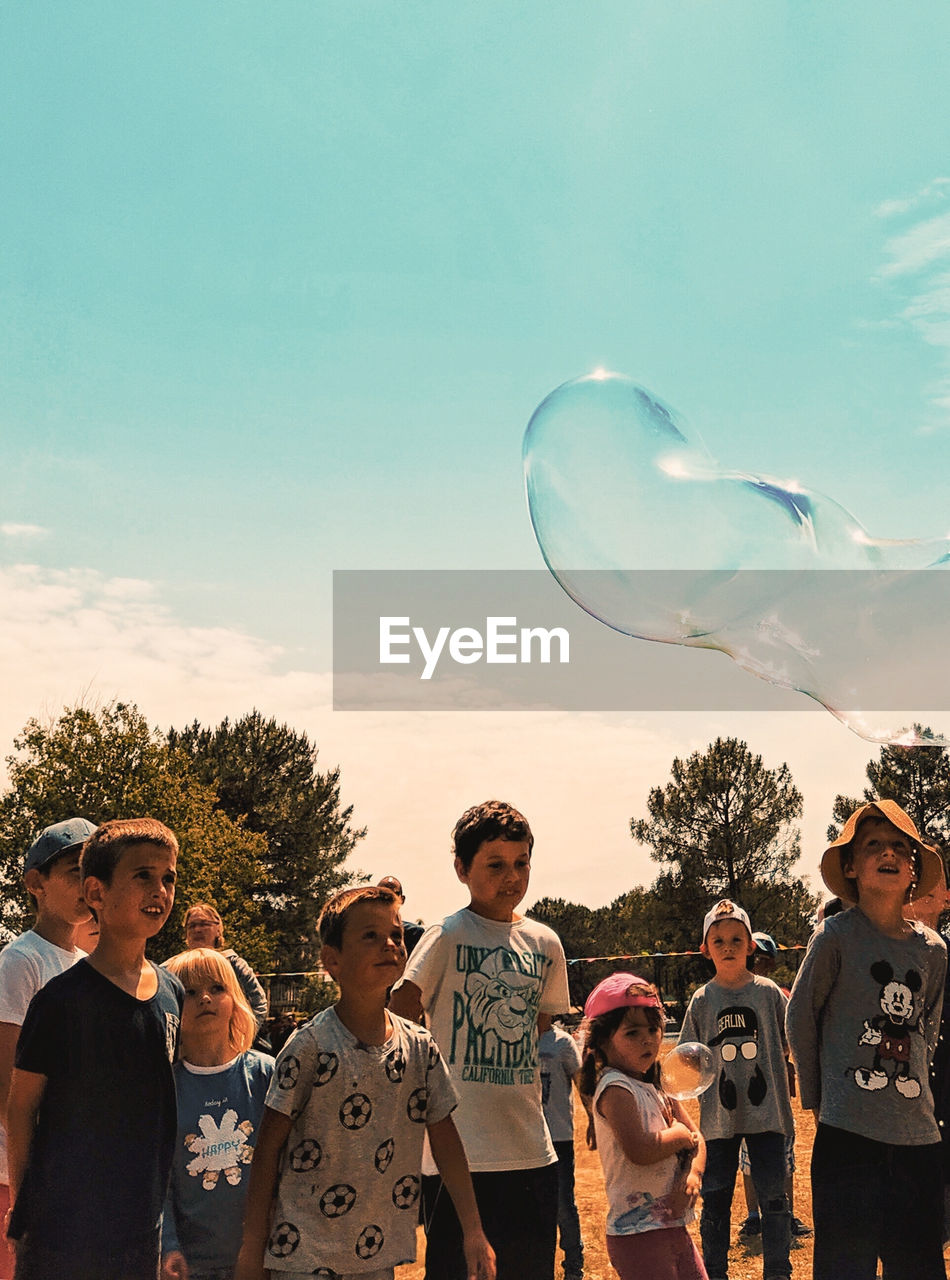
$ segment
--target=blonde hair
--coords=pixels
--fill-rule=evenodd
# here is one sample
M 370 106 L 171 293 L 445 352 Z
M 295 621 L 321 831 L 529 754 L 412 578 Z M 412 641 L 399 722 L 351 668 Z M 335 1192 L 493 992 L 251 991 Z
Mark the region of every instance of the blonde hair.
M 246 1052 L 251 1046 L 257 1034 L 257 1025 L 255 1017 L 239 984 L 230 961 L 212 948 L 195 948 L 180 953 L 166 961 L 164 967 L 179 979 L 186 988 L 203 982 L 220 983 L 232 998 L 233 1006 L 229 1026 L 229 1046 L 236 1055 Z

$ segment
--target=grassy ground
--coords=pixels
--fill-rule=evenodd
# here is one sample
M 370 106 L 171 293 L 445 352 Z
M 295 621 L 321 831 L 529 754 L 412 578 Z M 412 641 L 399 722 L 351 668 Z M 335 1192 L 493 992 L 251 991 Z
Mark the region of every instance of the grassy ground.
M 597 1153 L 588 1151 L 584 1141 L 586 1122 L 581 1120 L 582 1110 L 575 1106 L 576 1198 L 579 1210 L 585 1247 L 585 1280 L 617 1280 L 606 1256 L 604 1237 L 605 1200 L 603 1180 Z M 792 1099 L 796 1128 L 796 1154 L 797 1168 L 794 1181 L 794 1210 L 799 1217 L 811 1225 L 809 1170 L 814 1131 L 814 1121 L 811 1113 L 801 1111 L 797 1099 Z M 762 1280 L 761 1239 L 748 1242 L 738 1240 L 738 1230 L 746 1211 L 740 1182 L 733 1203 L 733 1229 L 730 1256 L 730 1280 Z M 812 1272 L 812 1241 L 811 1237 L 793 1241 L 791 1257 L 794 1280 L 809 1280 Z M 420 1227 L 418 1239 L 418 1259 L 415 1264 L 396 1269 L 397 1280 L 423 1280 L 425 1237 Z M 687 1107 L 698 1121 L 698 1103 L 685 1103 Z M 692 1229 L 699 1248 L 698 1220 Z M 561 1275 L 561 1255 L 559 1250 L 557 1276 Z M 950 1258 L 950 1245 L 944 1256 Z
M 597 1153 L 588 1150 L 584 1140 L 586 1120 L 580 1107 L 575 1107 L 576 1200 L 579 1211 L 585 1248 L 585 1280 L 617 1280 L 607 1258 L 604 1235 L 605 1201 L 603 1178 Z M 739 1181 L 733 1204 L 733 1242 L 730 1252 L 730 1280 L 762 1280 L 761 1240 L 738 1241 L 738 1229 L 746 1214 L 745 1203 Z M 803 1113 L 793 1099 L 796 1127 L 795 1213 L 810 1225 L 809 1158 L 814 1135 L 814 1122 L 810 1113 Z M 794 1280 L 806 1280 L 811 1276 L 812 1254 L 811 1237 L 793 1242 L 792 1259 Z M 420 1227 L 418 1238 L 418 1260 L 414 1265 L 396 1269 L 397 1280 L 423 1280 L 425 1237 Z M 688 1101 L 685 1106 L 698 1122 L 698 1103 Z M 697 1222 L 692 1229 L 699 1248 L 697 1204 Z M 561 1254 L 558 1250 L 557 1275 L 561 1275 Z

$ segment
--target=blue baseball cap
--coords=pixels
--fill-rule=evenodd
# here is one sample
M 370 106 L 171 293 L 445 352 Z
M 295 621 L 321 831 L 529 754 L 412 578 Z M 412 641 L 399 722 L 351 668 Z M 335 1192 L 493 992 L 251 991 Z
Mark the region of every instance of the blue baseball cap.
M 26 854 L 23 867 L 23 874 L 34 868 L 40 870 L 61 855 L 82 844 L 97 830 L 97 826 L 85 818 L 73 817 L 45 828 L 29 848 Z
M 762 932 L 756 932 L 752 934 L 752 939 L 756 947 L 756 951 L 764 955 L 773 960 L 777 960 L 778 954 L 778 950 L 777 945 L 772 937 L 766 933 Z

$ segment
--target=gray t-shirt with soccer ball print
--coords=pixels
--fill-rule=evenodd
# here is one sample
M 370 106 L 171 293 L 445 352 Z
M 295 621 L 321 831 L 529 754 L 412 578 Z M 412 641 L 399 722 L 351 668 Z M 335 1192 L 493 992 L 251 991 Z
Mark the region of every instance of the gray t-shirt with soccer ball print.
M 382 1046 L 363 1046 L 343 1025 L 332 1008 L 319 1013 L 292 1036 L 279 1055 L 265 1104 L 294 1121 L 281 1161 L 272 1228 L 263 1263 L 272 1273 L 303 1272 L 319 1276 L 371 1274 L 415 1259 L 422 1150 L 425 1127 L 446 1118 L 456 1106 L 457 1098 L 441 1054 L 427 1030 L 392 1014 L 393 1033 Z

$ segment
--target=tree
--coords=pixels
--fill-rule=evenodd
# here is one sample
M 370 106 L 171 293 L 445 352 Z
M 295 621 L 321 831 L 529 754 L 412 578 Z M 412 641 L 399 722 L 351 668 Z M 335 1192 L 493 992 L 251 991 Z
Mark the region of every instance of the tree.
M 878 799 L 894 799 L 911 817 L 926 841 L 940 845 L 945 859 L 950 855 L 950 753 L 945 747 L 924 745 L 904 746 L 890 744 L 882 747 L 877 760 L 871 760 L 866 767 L 866 775 L 870 785 L 863 790 L 863 801 L 838 794 L 833 805 L 834 822 L 828 828 L 829 841 L 836 839 L 845 821 L 861 804 Z M 915 724 L 914 730 L 917 737 L 932 740 L 935 736 L 932 729 Z
M 344 864 L 366 831 L 352 827 L 352 806 L 341 808 L 339 767 L 322 774 L 316 770 L 318 752 L 305 735 L 253 711 L 232 724 L 227 718 L 213 730 L 196 722 L 181 731 L 170 729 L 167 744 L 187 756 L 200 779 L 216 791 L 219 810 L 266 840 L 264 859 L 267 870 L 266 895 L 274 909 L 274 944 L 278 966 L 289 971 L 313 969 L 319 950 L 315 925 L 324 901 L 339 889 L 361 878 L 361 873 L 347 870 Z
M 725 895 L 741 901 L 748 887 L 758 881 L 785 883 L 800 852 L 800 834 L 793 822 L 802 814 L 802 796 L 793 783 L 786 763 L 773 770 L 764 767 L 761 756 L 753 756 L 745 743 L 731 738 L 719 738 L 703 752 L 696 751 L 685 761 L 675 758 L 671 768 L 672 780 L 665 788 L 653 787 L 648 798 L 649 820 L 631 819 L 631 833 L 635 839 L 651 847 L 651 857 L 670 868 L 677 886 L 700 892 L 706 900 Z
M 97 709 L 80 706 L 65 709 L 58 719 L 44 723 L 32 718 L 14 741 L 15 753 L 7 759 L 10 785 L 0 798 L 0 884 L 3 888 L 2 929 L 10 935 L 23 929 L 32 911 L 21 883 L 22 855 L 41 828 L 69 816 L 84 816 L 97 823 L 116 817 L 154 816 L 174 830 L 180 845 L 179 876 L 175 907 L 167 925 L 149 947 L 149 953 L 160 959 L 183 949 L 182 915 L 190 901 L 213 896 L 227 924 L 229 940 L 257 968 L 270 968 L 275 953 L 261 894 L 267 889 L 266 842 L 217 810 L 215 793 L 196 778 L 186 757 L 172 750 L 159 732 L 151 728 L 134 705 L 115 701 Z

